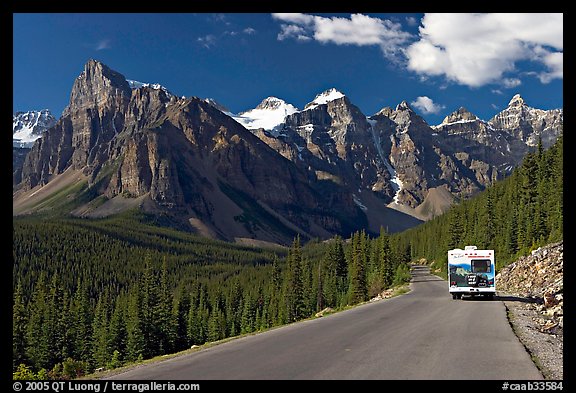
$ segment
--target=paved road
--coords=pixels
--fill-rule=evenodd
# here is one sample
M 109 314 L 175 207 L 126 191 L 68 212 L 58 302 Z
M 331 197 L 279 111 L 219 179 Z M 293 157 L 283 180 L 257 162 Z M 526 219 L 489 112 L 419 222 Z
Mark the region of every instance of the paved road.
M 532 380 L 543 378 L 512 331 L 507 320 L 503 303 L 497 300 L 452 300 L 445 281 L 429 274 L 427 268 L 419 267 L 414 270 L 412 292 L 395 298 L 375 302 L 321 318 L 289 325 L 263 333 L 238 339 L 200 351 L 153 364 L 138 367 L 112 377 L 116 379 L 160 379 L 164 380 L 237 379 L 445 379 Z

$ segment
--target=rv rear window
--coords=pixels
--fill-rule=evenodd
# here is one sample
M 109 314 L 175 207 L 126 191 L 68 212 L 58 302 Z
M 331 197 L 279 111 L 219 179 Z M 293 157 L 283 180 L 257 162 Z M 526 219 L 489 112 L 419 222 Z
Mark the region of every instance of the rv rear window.
M 472 272 L 475 273 L 489 273 L 491 270 L 491 263 L 489 259 L 479 259 L 477 260 L 471 260 L 471 264 Z

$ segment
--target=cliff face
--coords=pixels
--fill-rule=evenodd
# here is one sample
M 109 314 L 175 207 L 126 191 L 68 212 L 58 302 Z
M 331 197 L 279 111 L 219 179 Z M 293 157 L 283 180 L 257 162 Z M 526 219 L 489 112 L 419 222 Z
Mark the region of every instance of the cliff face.
M 70 97 L 70 101 L 56 125 L 43 133 L 39 141 L 35 143 L 23 166 L 22 177 L 26 187 L 32 188 L 39 184 L 46 184 L 51 176 L 59 174 L 69 167 L 76 169 L 84 169 L 88 175 L 105 162 L 108 155 L 106 151 L 107 145 L 123 127 L 126 109 L 131 97 L 132 91 L 123 76 L 93 59 L 86 63 L 83 73 L 75 80 Z
M 529 146 L 536 146 L 540 137 L 544 147 L 548 148 L 554 143 L 562 131 L 563 127 L 563 109 L 546 110 L 536 109 L 528 106 L 520 95 L 515 95 L 511 100 L 507 108 L 490 119 L 489 123 L 493 128 L 503 130 L 515 138 L 520 140 Z
M 311 178 L 316 181 L 330 181 L 348 188 L 348 193 L 355 194 L 367 190 L 376 194 L 385 201 L 392 201 L 393 190 L 389 183 L 390 175 L 374 142 L 371 125 L 358 108 L 351 103 L 347 97 L 343 96 L 323 103 L 307 105 L 307 109 L 292 114 L 286 117 L 284 126 L 280 133 L 279 138 L 283 143 L 273 145 L 280 153 L 308 171 Z
M 44 185 L 66 170 L 81 170 L 88 178 L 88 188 L 93 187 L 96 195 L 103 195 L 110 200 L 119 198 L 130 199 L 146 197 L 153 202 L 154 210 L 167 212 L 185 221 L 190 218 L 198 219 L 223 238 L 242 236 L 286 242 L 298 231 L 305 236 L 325 236 L 330 233 L 353 229 L 359 212 L 353 204 L 342 204 L 337 198 L 326 200 L 309 183 L 305 173 L 231 118 L 200 98 L 176 98 L 162 90 L 145 86 L 132 90 L 122 75 L 95 61 L 89 61 L 74 84 L 69 104 L 60 120 L 36 142 L 24 163 L 19 188 L 25 190 Z M 224 205 L 238 214 L 222 212 Z
M 107 198 L 149 198 L 153 203 L 146 206 L 170 211 L 183 219 L 201 220 L 223 237 L 246 236 L 262 237 L 267 232 L 281 230 L 283 240 L 299 232 L 308 236 L 326 237 L 336 233 L 347 235 L 353 230 L 368 227 L 376 233 L 382 225 L 390 231 L 405 229 L 407 220 L 414 225 L 414 217 L 424 221 L 447 210 L 454 199 L 467 198 L 509 174 L 540 139 L 546 148 L 562 133 L 563 110 L 544 111 L 528 107 L 520 96 L 514 96 L 508 107 L 489 121 L 483 121 L 463 107 L 449 115 L 438 126 L 430 126 L 404 100 L 394 109 L 387 107 L 367 118 L 342 92 L 332 89 L 322 92 L 301 111 L 277 98 L 269 97 L 253 110 L 237 115 L 226 112 L 212 100 L 176 97 L 161 86 L 129 81 L 100 62 L 90 60 L 73 85 L 69 104 L 56 124 L 44 131 L 27 155 L 17 154 L 13 176 L 14 189 L 19 192 L 46 185 L 67 170 L 82 172 L 92 196 L 103 195 Z

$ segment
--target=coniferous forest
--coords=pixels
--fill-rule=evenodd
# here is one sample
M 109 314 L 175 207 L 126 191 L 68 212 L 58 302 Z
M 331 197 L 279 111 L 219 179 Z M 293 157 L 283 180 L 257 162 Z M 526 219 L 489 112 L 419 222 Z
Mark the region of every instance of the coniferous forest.
M 206 239 L 183 231 L 151 224 L 142 213 L 132 212 L 104 219 L 22 217 L 13 219 L 13 370 L 15 378 L 73 378 L 101 368 L 112 368 L 234 336 L 258 331 L 307 318 L 328 307 L 339 309 L 365 301 L 387 288 L 410 281 L 408 262 L 424 258 L 445 274 L 446 250 L 467 245 L 495 249 L 498 269 L 534 248 L 563 238 L 563 136 L 547 151 L 540 146 L 508 177 L 474 197 L 454 206 L 445 214 L 400 234 L 390 235 L 383 230 L 377 236 L 358 231 L 345 240 L 337 236 L 328 241 L 310 241 L 304 246 L 297 237 L 289 248 L 255 248 Z
M 535 152 L 528 153 L 522 163 L 507 177 L 470 199 L 453 206 L 447 213 L 416 227 L 412 228 L 397 235 L 397 241 L 410 249 L 412 260 L 423 258 L 434 262 L 434 266 L 446 277 L 447 263 L 447 249 L 463 248 L 467 245 L 475 245 L 480 249 L 495 249 L 497 271 L 498 270 L 540 246 L 563 239 L 563 135 L 561 135 L 553 146 L 544 151 L 540 142 Z
M 96 220 L 73 219 L 43 220 L 36 218 L 15 219 L 13 223 L 14 294 L 13 313 L 13 370 L 18 377 L 72 378 L 100 368 L 112 368 L 233 336 L 257 331 L 307 318 L 328 307 L 335 309 L 362 302 L 386 288 L 409 280 L 406 254 L 395 251 L 386 232 L 371 240 L 365 232 L 356 232 L 348 242 L 338 237 L 326 242 L 311 242 L 303 247 L 297 237 L 290 248 L 260 249 L 201 238 L 188 233 L 143 223 L 136 212 L 119 217 Z

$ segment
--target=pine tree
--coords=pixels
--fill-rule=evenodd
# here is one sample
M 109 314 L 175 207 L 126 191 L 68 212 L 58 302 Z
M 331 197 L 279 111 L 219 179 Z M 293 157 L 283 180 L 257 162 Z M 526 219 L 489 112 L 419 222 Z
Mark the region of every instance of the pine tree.
M 289 321 L 296 321 L 305 317 L 305 301 L 304 286 L 302 268 L 302 258 L 300 244 L 300 238 L 298 235 L 294 240 L 291 248 L 288 252 L 286 268 L 286 284 L 285 295 L 287 310 L 287 316 Z
M 551 182 L 551 187 L 553 191 L 551 194 L 550 203 L 550 212 L 549 216 L 550 224 L 550 233 L 549 237 L 551 241 L 559 241 L 563 236 L 563 225 L 564 221 L 563 208 L 563 162 L 563 134 L 561 134 L 554 145 L 550 150 L 551 159 L 553 168 L 553 178 Z
M 339 298 L 336 275 L 336 266 L 335 262 L 331 257 L 331 252 L 334 246 L 333 244 L 330 244 L 322 259 L 321 264 L 321 270 L 323 270 L 322 287 L 323 297 L 326 306 L 332 307 L 336 307 Z
M 346 296 L 348 289 L 348 263 L 346 260 L 342 239 L 340 236 L 336 235 L 330 244 L 324 259 L 325 263 L 326 276 L 324 281 L 325 285 L 325 297 L 328 306 L 337 306 L 341 305 L 342 298 Z
M 220 326 L 219 315 L 220 311 L 218 309 L 214 309 L 210 315 L 208 321 L 208 341 L 212 342 L 220 340 L 222 338 L 220 332 Z
M 27 364 L 26 350 L 27 344 L 26 340 L 27 324 L 27 313 L 23 298 L 23 293 L 21 281 L 19 280 L 14 293 L 13 304 L 13 321 L 12 319 L 13 335 L 12 341 L 13 347 L 13 371 L 15 371 L 20 364 Z
M 114 363 L 117 367 L 122 364 L 125 359 L 127 343 L 127 336 L 125 316 L 126 312 L 125 302 L 123 297 L 117 296 L 114 306 L 114 310 L 111 316 L 109 326 L 108 345 L 107 343 L 109 353 L 116 354 L 116 358 Z
M 450 210 L 450 216 L 448 230 L 448 240 L 447 249 L 464 248 L 461 245 L 463 234 L 463 219 L 458 208 Z
M 158 324 L 159 298 L 159 287 L 153 269 L 149 253 L 146 255 L 144 270 L 141 281 L 140 323 L 141 329 L 145 344 L 143 358 L 150 358 L 160 353 L 159 351 L 161 343 Z
M 71 313 L 73 321 L 75 334 L 74 341 L 74 354 L 73 359 L 88 362 L 91 358 L 91 344 L 90 346 L 92 335 L 92 311 L 88 295 L 88 291 L 86 281 L 78 280 L 77 290 L 74 296 Z
M 131 290 L 129 296 L 126 323 L 127 344 L 126 345 L 126 357 L 128 361 L 136 361 L 139 359 L 144 357 L 146 347 L 145 336 L 142 328 L 142 324 L 140 316 L 140 295 L 139 286 L 135 285 Z
M 520 175 L 521 181 L 518 222 L 519 226 L 519 237 L 518 242 L 520 247 L 531 247 L 534 240 L 534 234 L 535 208 L 537 196 L 537 162 L 534 153 L 528 153 L 525 157 L 520 170 Z
M 518 228 L 517 209 L 512 208 L 510 212 L 506 232 L 506 246 L 505 253 L 510 256 L 515 255 L 518 250 L 518 242 L 517 244 L 518 236 Z
M 350 300 L 352 304 L 358 303 L 367 300 L 366 264 L 366 250 L 364 244 L 364 233 L 356 232 L 352 238 L 351 262 L 350 277 Z
M 197 312 L 198 308 L 196 301 L 198 299 L 191 294 L 190 306 L 187 315 L 187 337 L 188 345 L 197 345 L 202 341 L 200 340 L 199 325 L 197 319 Z
M 235 280 L 232 291 L 231 295 L 231 299 L 229 303 L 230 307 L 229 320 L 230 326 L 230 330 L 235 332 L 237 335 L 241 330 L 241 325 L 243 297 L 242 289 L 238 280 Z M 277 259 L 275 256 L 274 263 L 273 272 L 277 271 L 276 270 L 277 266 Z M 281 287 L 281 283 L 273 282 L 274 288 L 279 284 Z M 275 280 L 275 273 L 273 275 L 273 280 Z M 281 289 L 278 287 L 278 291 Z
M 168 283 L 167 262 L 165 257 L 164 257 L 157 303 L 153 322 L 157 329 L 158 341 L 158 353 L 161 354 L 169 353 L 173 350 L 176 337 L 176 323 L 173 317 L 172 310 L 173 298 Z
M 387 232 L 384 228 L 381 228 L 379 237 L 377 240 L 377 247 L 375 247 L 379 249 L 378 255 L 379 259 L 378 264 L 383 286 L 385 289 L 391 286 L 393 281 L 394 269 L 392 261 L 391 249 L 390 244 L 390 238 Z
M 58 331 L 62 332 L 62 343 L 60 348 L 59 359 L 66 359 L 73 356 L 74 352 L 74 336 L 75 338 L 74 319 L 70 312 L 72 305 L 72 301 L 67 290 L 64 294 L 62 304 L 62 308 L 58 316 Z
M 42 273 L 36 284 L 29 307 L 29 318 L 26 339 L 28 344 L 26 354 L 32 365 L 35 369 L 48 368 L 50 365 L 50 355 L 48 346 L 49 344 L 44 340 L 45 336 L 44 326 L 47 307 L 47 290 L 45 282 L 46 276 Z
M 273 290 L 279 292 L 280 292 L 282 285 L 282 273 L 279 264 L 278 255 L 274 254 L 272 269 L 272 274 Z M 238 282 L 237 281 L 235 285 L 239 287 Z M 236 290 L 235 293 L 237 292 Z
M 318 263 L 318 269 L 316 279 L 316 310 L 319 311 L 324 309 L 325 299 L 324 295 L 323 280 L 323 272 L 322 265 L 323 267 L 322 260 Z
M 245 296 L 244 301 L 241 322 L 241 334 L 250 333 L 255 330 L 255 319 L 256 319 L 254 302 L 251 296 Z
M 206 287 L 198 282 L 191 297 L 190 308 L 188 315 L 188 337 L 191 345 L 200 345 L 206 342 L 208 329 L 207 323 L 210 314 L 207 293 Z
M 480 223 L 480 227 L 484 229 L 481 239 L 482 248 L 487 249 L 494 249 L 494 241 L 496 229 L 494 213 L 493 192 L 493 188 L 486 189 L 486 201 L 483 214 L 482 215 L 482 220 Z
M 109 322 L 107 305 L 109 301 L 105 295 L 102 295 L 98 300 L 94 315 L 92 332 L 93 330 L 92 343 L 92 355 L 95 367 L 101 367 L 106 365 L 110 361 L 112 354 L 109 350 L 109 339 L 108 328 Z
M 64 295 L 60 277 L 55 274 L 52 277 L 49 292 L 49 296 L 44 323 L 44 339 L 48 344 L 48 349 L 50 356 L 49 367 L 45 368 L 51 368 L 54 364 L 59 363 L 65 360 L 69 352 L 67 342 L 68 336 L 67 331 L 69 321 L 67 303 L 68 299 Z
M 187 332 L 187 327 L 188 313 L 190 309 L 190 297 L 184 286 L 182 286 L 179 293 L 177 301 L 174 308 L 176 323 L 176 330 L 175 349 L 178 351 L 188 348 L 190 345 Z

